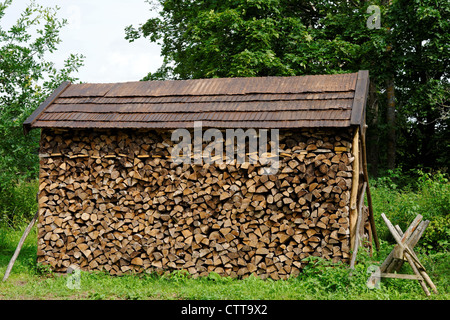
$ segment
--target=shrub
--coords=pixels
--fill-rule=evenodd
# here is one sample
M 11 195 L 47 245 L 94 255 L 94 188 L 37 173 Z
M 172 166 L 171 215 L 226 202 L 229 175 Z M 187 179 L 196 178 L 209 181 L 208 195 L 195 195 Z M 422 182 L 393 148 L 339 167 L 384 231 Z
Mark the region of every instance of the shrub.
M 448 250 L 450 227 L 450 184 L 447 175 L 439 172 L 433 174 L 424 172 L 420 170 L 404 175 L 409 177 L 408 179 L 400 178 L 401 174 L 401 170 L 397 170 L 384 177 L 371 181 L 371 189 L 373 196 L 373 202 L 377 228 L 380 238 L 393 242 L 393 239 L 381 217 L 381 213 L 385 213 L 394 225 L 398 224 L 404 232 L 417 214 L 421 214 L 425 220 L 429 220 L 430 223 L 418 244 L 418 246 L 428 251 L 436 251 Z
M 0 193 L 0 225 L 7 225 L 14 228 L 20 227 L 20 225 L 29 222 L 32 218 L 38 207 L 36 197 L 39 183 L 37 179 L 30 181 L 23 181 L 5 188 Z
M 421 240 L 423 248 L 427 251 L 441 252 L 449 249 L 450 241 L 450 214 L 445 216 L 439 216 L 432 219 L 425 232 Z
M 422 211 L 430 217 L 436 217 L 450 215 L 450 184 L 448 178 L 442 173 L 438 172 L 433 175 L 419 171 L 420 175 L 418 181 L 419 190 L 422 196 L 421 199 L 421 203 Z

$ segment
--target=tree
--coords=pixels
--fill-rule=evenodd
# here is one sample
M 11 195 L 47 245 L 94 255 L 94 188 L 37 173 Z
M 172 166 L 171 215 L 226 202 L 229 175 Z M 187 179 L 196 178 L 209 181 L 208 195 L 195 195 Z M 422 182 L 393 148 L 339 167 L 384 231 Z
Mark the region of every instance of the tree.
M 392 45 L 392 62 L 395 67 L 393 71 L 396 83 L 397 113 L 397 127 L 403 132 L 397 141 L 397 152 L 401 157 L 405 167 L 414 167 L 418 165 L 431 168 L 445 167 L 449 164 L 450 146 L 449 125 L 450 93 L 450 2 L 443 0 L 424 0 L 416 1 L 398 0 L 391 3 L 386 14 L 387 23 L 393 27 L 388 39 Z M 420 156 L 419 162 L 416 155 Z
M 126 28 L 127 39 L 131 41 L 142 36 L 147 37 L 152 41 L 161 43 L 164 64 L 156 73 L 148 75 L 147 79 L 175 78 L 180 79 L 214 77 L 277 76 L 341 72 L 345 69 L 355 69 L 354 56 L 360 47 L 356 44 L 345 41 L 339 37 L 323 37 L 318 24 L 319 19 L 325 17 L 326 13 L 322 8 L 327 1 L 315 6 L 308 1 L 280 0 L 261 0 L 245 1 L 241 0 L 209 1 L 198 0 L 188 1 L 167 0 L 161 2 L 160 17 L 150 19 L 138 29 L 131 26 Z M 361 25 L 365 25 L 365 19 L 361 19 Z
M 394 166 L 395 155 L 399 153 L 399 165 L 413 167 L 421 164 L 430 166 L 439 165 L 438 156 L 421 136 L 427 137 L 434 141 L 445 138 L 447 130 L 448 80 L 448 38 L 449 4 L 447 0 L 338 1 L 276 0 L 192 0 L 188 1 L 172 0 L 159 0 L 159 17 L 150 19 L 139 27 L 127 26 L 126 38 L 130 41 L 144 36 L 162 45 L 163 66 L 154 73 L 149 73 L 144 80 L 255 76 L 284 76 L 308 74 L 353 72 L 363 69 L 369 69 L 372 80 L 367 122 L 371 125 L 368 132 L 369 157 L 376 174 L 380 158 L 385 166 Z M 369 29 L 366 23 L 371 14 L 367 12 L 369 5 L 378 5 L 381 12 L 381 28 Z M 417 74 L 418 70 L 428 70 L 428 80 L 421 84 Z M 411 151 L 415 141 L 424 141 L 424 147 Z M 432 156 L 426 160 L 417 156 L 419 151 Z M 421 123 L 434 123 L 426 129 L 420 129 Z M 439 138 L 435 135 L 439 127 Z M 417 39 L 421 39 L 419 48 Z
M 6 30 L 0 25 L 0 170 L 0 190 L 4 190 L 21 179 L 37 178 L 39 160 L 37 154 L 39 135 L 39 131 L 33 131 L 25 136 L 22 130 L 22 123 L 59 84 L 66 80 L 76 81 L 72 74 L 82 66 L 83 55 L 70 55 L 65 62 L 64 67 L 58 70 L 53 63 L 46 60 L 46 55 L 55 51 L 60 42 L 59 31 L 66 24 L 66 20 L 56 18 L 57 8 L 46 8 L 31 2 L 12 27 Z M 5 14 L 5 10 L 11 5 L 12 0 L 0 1 L 0 23 Z

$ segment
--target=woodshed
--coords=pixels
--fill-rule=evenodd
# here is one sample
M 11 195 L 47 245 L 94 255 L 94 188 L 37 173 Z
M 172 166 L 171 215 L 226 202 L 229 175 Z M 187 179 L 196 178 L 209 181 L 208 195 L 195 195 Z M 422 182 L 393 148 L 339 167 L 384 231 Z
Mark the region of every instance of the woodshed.
M 352 263 L 352 256 L 364 238 L 371 250 L 372 239 L 376 238 L 365 157 L 365 108 L 369 80 L 368 71 L 347 74 L 281 77 L 241 78 L 155 81 L 101 84 L 79 84 L 63 83 L 24 123 L 24 131 L 41 128 L 38 239 L 38 262 L 50 265 L 55 271 L 64 272 L 72 264 L 84 270 L 104 270 L 117 275 L 129 272 L 163 272 L 183 269 L 195 276 L 203 276 L 211 272 L 234 277 L 254 274 L 262 278 L 283 279 L 300 272 L 308 255 Z M 225 134 L 230 131 L 245 133 L 248 141 L 259 138 L 263 129 L 279 132 L 277 144 L 270 140 L 265 146 L 268 154 L 279 158 L 277 171 L 267 175 L 262 171 L 263 165 L 251 150 L 245 149 L 246 162 L 242 163 L 216 153 L 213 157 L 224 161 L 212 163 L 194 161 L 176 162 L 171 155 L 177 143 L 172 136 L 174 130 L 185 129 L 192 134 L 193 145 L 197 142 L 194 128 L 200 122 L 204 133 L 210 127 L 224 133 L 224 147 L 235 142 Z M 200 142 L 202 152 L 209 142 Z M 186 158 L 194 158 L 194 152 Z

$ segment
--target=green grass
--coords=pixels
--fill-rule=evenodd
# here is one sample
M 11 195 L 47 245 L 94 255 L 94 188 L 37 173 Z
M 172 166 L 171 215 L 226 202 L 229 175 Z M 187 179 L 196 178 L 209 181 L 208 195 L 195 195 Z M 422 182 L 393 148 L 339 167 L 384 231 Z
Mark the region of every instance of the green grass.
M 381 250 L 370 257 L 362 251 L 358 254 L 357 266 L 350 277 L 348 265 L 332 265 L 325 261 L 313 260 L 298 277 L 280 281 L 264 280 L 253 277 L 242 279 L 223 278 L 213 273 L 209 277 L 193 279 L 182 272 L 177 272 L 162 276 L 154 274 L 140 274 L 117 277 L 97 272 L 81 272 L 80 289 L 70 289 L 67 285 L 70 276 L 51 273 L 47 268 L 36 264 L 37 238 L 35 226 L 25 243 L 7 282 L 0 282 L 0 299 L 118 299 L 122 300 L 145 299 L 193 299 L 262 300 L 266 299 L 287 300 L 293 299 L 324 300 L 406 300 L 437 299 L 448 300 L 450 296 L 450 184 L 446 175 L 438 173 L 433 175 L 417 172 L 415 177 L 394 172 L 387 176 L 371 181 L 371 186 L 377 229 L 381 243 Z M 431 222 L 415 249 L 421 261 L 440 293 L 427 298 L 416 280 L 383 279 L 380 289 L 370 290 L 365 284 L 369 275 L 366 270 L 372 265 L 380 265 L 392 249 L 394 242 L 380 216 L 383 211 L 391 221 L 405 230 L 418 213 Z M 0 194 L 0 277 L 2 278 L 10 259 L 25 228 L 25 222 L 30 220 L 34 213 L 35 207 L 36 181 L 15 185 L 10 193 Z M 411 268 L 406 264 L 400 272 L 412 274 Z
M 80 289 L 70 289 L 68 285 L 71 275 L 55 274 L 36 264 L 36 229 L 34 228 L 27 239 L 17 261 L 7 282 L 0 282 L 0 299 L 34 300 L 38 299 L 87 300 L 128 300 L 161 299 L 168 300 L 177 299 L 205 300 L 209 299 L 222 300 L 305 300 L 408 300 L 431 299 L 448 300 L 450 296 L 449 253 L 436 253 L 432 255 L 418 254 L 438 288 L 439 294 L 426 297 L 417 281 L 392 279 L 382 280 L 380 289 L 369 290 L 365 284 L 368 277 L 367 269 L 371 264 L 379 265 L 393 246 L 382 240 L 382 250 L 371 258 L 362 252 L 358 258 L 359 262 L 351 277 L 347 265 L 333 264 L 319 260 L 312 260 L 309 265 L 299 277 L 286 280 L 273 281 L 250 277 L 243 279 L 232 279 L 212 274 L 207 277 L 195 279 L 180 271 L 166 275 L 146 274 L 127 275 L 118 277 L 99 272 L 81 272 Z M 21 236 L 23 231 L 0 228 L 0 275 L 2 278 L 7 265 Z M 403 272 L 412 273 L 408 266 Z

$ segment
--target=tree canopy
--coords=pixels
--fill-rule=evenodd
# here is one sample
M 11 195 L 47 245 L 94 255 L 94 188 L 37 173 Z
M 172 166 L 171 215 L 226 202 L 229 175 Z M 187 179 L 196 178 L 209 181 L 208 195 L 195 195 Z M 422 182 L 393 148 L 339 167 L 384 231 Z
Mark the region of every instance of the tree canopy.
M 353 72 L 364 69 L 370 70 L 371 78 L 371 92 L 368 107 L 368 138 L 370 161 L 373 173 L 377 172 L 378 163 L 393 165 L 397 153 L 398 165 L 410 168 L 421 166 L 438 168 L 448 164 L 449 156 L 448 112 L 449 96 L 449 39 L 450 3 L 446 0 L 336 1 L 316 0 L 159 0 L 152 7 L 159 10 L 159 16 L 148 20 L 138 27 L 126 26 L 126 38 L 130 41 L 143 37 L 160 44 L 164 61 L 163 65 L 155 72 L 148 74 L 143 80 L 206 78 L 217 77 L 284 76 Z M 380 28 L 368 28 L 372 13 L 368 5 L 376 5 L 380 12 Z
M 354 57 L 361 54 L 358 42 L 345 41 L 345 35 L 333 36 L 328 35 L 339 30 L 325 31 L 323 21 L 328 21 L 332 18 L 326 10 L 326 0 L 313 5 L 308 1 L 272 0 L 239 1 L 234 0 L 216 1 L 182 1 L 170 0 L 160 2 L 161 8 L 160 17 L 150 19 L 138 29 L 131 26 L 127 27 L 127 38 L 131 41 L 141 36 L 147 37 L 152 41 L 161 43 L 164 64 L 155 74 L 149 74 L 148 79 L 163 78 L 183 79 L 213 77 L 270 76 L 280 76 L 340 72 L 344 70 L 355 70 L 359 67 Z M 360 21 L 351 20 L 360 24 L 359 29 L 364 30 L 365 22 L 364 16 Z M 342 10 L 351 11 L 347 6 L 342 6 Z
M 76 81 L 72 74 L 82 66 L 83 55 L 71 55 L 67 58 L 63 67 L 59 69 L 48 59 L 48 54 L 54 52 L 61 41 L 59 34 L 61 28 L 66 24 L 66 20 L 57 18 L 57 8 L 45 8 L 33 2 L 25 9 L 17 20 L 9 29 L 5 29 L 1 22 L 7 9 L 11 4 L 13 0 L 0 1 L 0 169 L 0 191 L 17 181 L 37 176 L 39 161 L 37 152 L 39 137 L 39 131 L 34 131 L 25 136 L 22 129 L 22 123 L 59 84 L 66 80 Z

